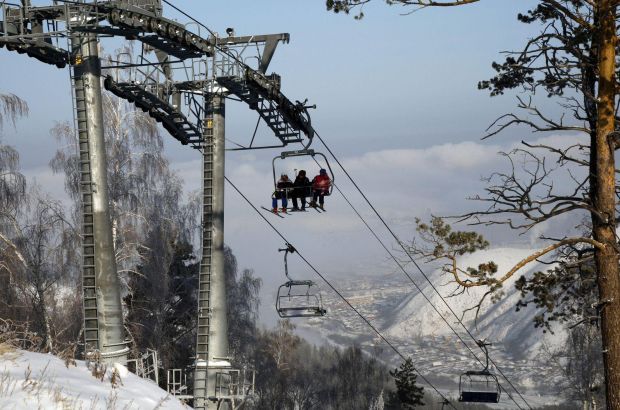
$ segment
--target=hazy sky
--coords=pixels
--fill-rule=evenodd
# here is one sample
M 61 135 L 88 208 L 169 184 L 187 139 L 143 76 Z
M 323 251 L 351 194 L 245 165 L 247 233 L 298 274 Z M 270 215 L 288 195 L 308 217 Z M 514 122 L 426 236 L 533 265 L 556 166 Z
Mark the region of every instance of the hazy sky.
M 266 1 L 212 0 L 206 1 L 178 1 L 174 3 L 219 33 L 232 26 L 238 35 L 290 32 L 292 42 L 279 46 L 269 69 L 282 75 L 282 90 L 292 100 L 308 98 L 318 108 L 312 112 L 312 124 L 338 154 L 370 198 L 404 238 L 413 237 L 413 217 L 464 212 L 474 207 L 464 198 L 482 191 L 481 177 L 504 163 L 496 152 L 510 149 L 523 138 L 534 138 L 524 131 L 512 130 L 490 140 L 480 141 L 486 127 L 499 115 L 514 109 L 515 95 L 492 98 L 476 87 L 478 81 L 492 77 L 491 61 L 502 60 L 501 51 L 518 48 L 538 27 L 519 23 L 515 17 L 536 2 L 529 0 L 482 1 L 474 5 L 448 9 L 427 9 L 403 17 L 400 7 L 387 7 L 379 0 L 364 9 L 366 17 L 358 22 L 350 16 L 327 13 L 323 0 L 270 0 Z M 0 50 L 1 71 L 0 90 L 20 95 L 30 104 L 30 116 L 4 131 L 3 141 L 18 147 L 24 172 L 61 196 L 63 178 L 51 175 L 47 165 L 57 145 L 49 133 L 54 121 L 71 120 L 69 74 L 25 56 Z M 396 269 L 341 198 L 336 195 L 326 200 L 327 214 L 296 214 L 284 220 L 267 215 L 326 276 L 334 279 L 358 273 L 382 275 Z M 281 256 L 276 250 L 283 245 L 233 190 L 227 188 L 226 243 L 232 247 L 242 267 L 252 267 L 264 280 L 264 318 L 269 322 L 274 288 L 284 280 Z M 271 189 L 271 161 L 278 151 L 231 153 L 227 156 L 227 175 L 258 205 L 269 206 Z M 166 152 L 190 190 L 198 188 L 201 179 L 199 154 L 167 137 Z M 227 104 L 227 138 L 243 143 L 250 140 L 257 115 L 236 102 Z M 503 244 L 527 245 L 531 238 L 493 231 L 492 236 Z M 335 177 L 357 206 L 363 204 L 338 171 Z M 313 276 L 292 258 L 293 277 Z M 164 14 L 186 21 L 164 5 Z M 309 162 L 304 165 L 312 175 L 315 171 Z M 368 208 L 362 207 L 362 214 L 371 217 Z M 395 242 L 385 236 L 390 247 Z

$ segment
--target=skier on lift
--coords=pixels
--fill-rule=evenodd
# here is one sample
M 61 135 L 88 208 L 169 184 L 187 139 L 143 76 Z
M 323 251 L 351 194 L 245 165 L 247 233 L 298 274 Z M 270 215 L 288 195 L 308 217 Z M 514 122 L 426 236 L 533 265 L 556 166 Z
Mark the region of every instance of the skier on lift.
M 306 203 L 306 197 L 311 196 L 311 181 L 307 178 L 305 170 L 300 170 L 293 184 L 294 185 L 293 196 L 293 211 L 299 211 L 298 200 L 299 198 L 301 201 L 301 211 L 305 211 Z
M 317 197 L 319 201 L 319 208 L 324 210 L 324 196 L 329 194 L 329 192 L 331 185 L 331 180 L 328 175 L 326 169 L 321 169 L 319 175 L 315 176 L 312 181 L 313 199 L 309 206 L 316 207 L 317 205 Z
M 283 173 L 277 183 L 276 188 L 272 196 L 272 212 L 276 214 L 278 213 L 277 201 L 281 198 L 282 204 L 281 213 L 287 213 L 289 191 L 293 188 L 293 184 L 290 180 L 287 175 Z

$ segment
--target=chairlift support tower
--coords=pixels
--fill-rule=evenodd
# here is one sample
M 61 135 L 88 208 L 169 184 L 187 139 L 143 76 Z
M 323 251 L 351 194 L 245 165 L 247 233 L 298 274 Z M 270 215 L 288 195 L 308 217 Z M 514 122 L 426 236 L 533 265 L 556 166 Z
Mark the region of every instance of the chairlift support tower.
M 203 159 L 203 175 L 202 256 L 199 273 L 198 314 L 196 356 L 196 366 L 194 376 L 194 386 L 195 408 L 220 409 L 218 400 L 208 400 L 216 397 L 216 375 L 231 368 L 228 347 L 227 305 L 224 271 L 224 221 L 225 117 L 225 97 L 220 89 L 212 89 L 206 99 L 206 114 L 203 126 L 204 137 L 202 153 Z
M 280 90 L 280 76 L 265 74 L 278 43 L 290 41 L 287 33 L 236 37 L 232 29 L 227 30 L 227 38 L 212 32 L 206 37 L 175 21 L 163 17 L 161 0 L 129 0 L 55 1 L 49 6 L 31 6 L 29 0 L 21 0 L 21 5 L 0 0 L 0 46 L 60 68 L 71 66 L 71 84 L 74 94 L 75 119 L 78 138 L 83 221 L 83 287 L 86 349 L 99 349 L 107 361 L 125 362 L 127 350 L 124 339 L 120 293 L 108 205 L 105 152 L 102 115 L 101 78 L 103 68 L 98 53 L 98 38 L 120 36 L 140 41 L 143 48 L 137 62 L 116 63 L 115 67 L 128 71 L 131 78 L 126 81 L 108 75 L 103 83 L 108 91 L 134 104 L 155 119 L 177 140 L 201 151 L 203 159 L 203 222 L 202 255 L 199 278 L 198 325 L 194 379 L 194 407 L 199 409 L 234 408 L 253 392 L 254 374 L 231 368 L 228 353 L 224 267 L 224 222 L 225 98 L 232 94 L 256 112 L 278 139 L 281 145 L 256 145 L 253 137 L 249 144 L 238 149 L 275 148 L 298 142 L 308 149 L 314 135 L 307 109 L 312 107 L 288 99 Z M 256 59 L 243 57 L 245 50 L 257 50 Z M 151 61 L 143 55 L 149 50 L 154 51 L 158 61 Z M 172 78 L 175 70 L 189 77 L 183 81 Z M 256 61 L 256 67 L 252 69 L 245 61 Z M 68 39 L 70 43 L 66 48 L 60 44 Z M 145 71 L 135 67 L 151 67 Z
M 76 33 L 71 36 L 72 55 L 78 56 L 80 63 L 71 68 L 71 78 L 74 95 L 75 122 L 77 130 L 79 157 L 80 187 L 82 214 L 82 257 L 84 328 L 85 351 L 99 350 L 105 361 L 126 364 L 128 349 L 125 342 L 119 280 L 117 272 L 108 197 L 106 148 L 105 150 L 101 86 L 101 72 L 97 36 L 89 33 Z

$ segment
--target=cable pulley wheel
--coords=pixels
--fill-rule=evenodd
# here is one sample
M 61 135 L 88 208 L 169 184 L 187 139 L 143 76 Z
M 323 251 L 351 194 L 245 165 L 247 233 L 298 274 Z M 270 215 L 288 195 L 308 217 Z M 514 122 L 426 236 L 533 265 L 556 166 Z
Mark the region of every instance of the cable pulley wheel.
M 177 38 L 178 36 L 178 31 L 176 27 L 174 25 L 170 24 L 169 24 L 167 29 L 168 35 L 172 38 Z
M 157 32 L 158 28 L 158 22 L 156 19 L 152 18 L 147 18 L 146 23 L 145 25 L 150 32 Z
M 184 40 L 186 44 L 190 45 L 194 45 L 195 40 L 194 36 L 191 32 L 187 31 L 184 35 Z

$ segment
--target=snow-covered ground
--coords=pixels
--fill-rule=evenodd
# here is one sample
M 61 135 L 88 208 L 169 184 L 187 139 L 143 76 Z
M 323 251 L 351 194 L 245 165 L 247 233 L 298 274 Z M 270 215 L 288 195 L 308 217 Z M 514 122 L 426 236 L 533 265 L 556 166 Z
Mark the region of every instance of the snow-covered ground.
M 116 365 L 117 373 L 120 377 L 114 385 L 112 378 L 113 369 L 108 369 L 101 380 L 93 376 L 84 361 L 76 361 L 76 365 L 67 367 L 64 361 L 52 355 L 17 350 L 5 345 L 0 345 L 0 409 L 5 410 L 39 409 L 44 410 L 113 410 L 117 409 L 130 410 L 172 410 L 189 408 L 160 388 L 152 381 L 143 379 L 129 372 L 122 366 Z

